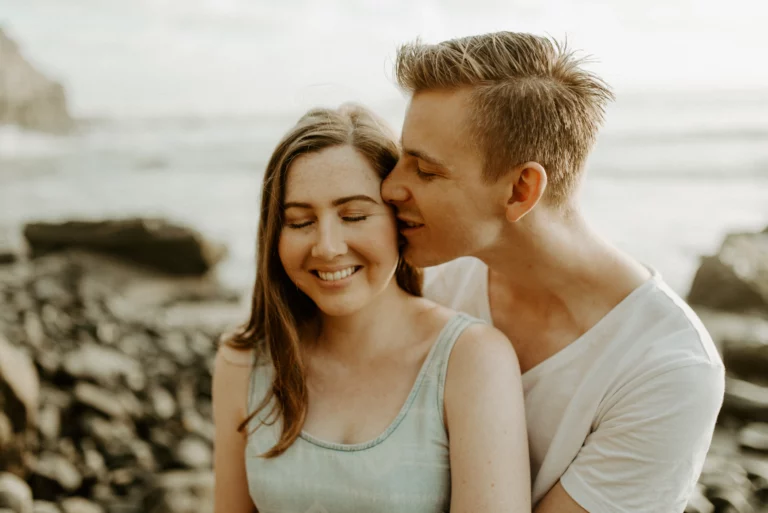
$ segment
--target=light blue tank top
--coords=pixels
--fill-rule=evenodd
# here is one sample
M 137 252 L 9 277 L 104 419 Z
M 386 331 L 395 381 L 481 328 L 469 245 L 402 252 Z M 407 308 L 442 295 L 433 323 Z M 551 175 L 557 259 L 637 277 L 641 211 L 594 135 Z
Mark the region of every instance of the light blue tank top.
M 281 421 L 262 425 L 249 435 L 245 456 L 250 495 L 260 513 L 440 513 L 449 511 L 451 491 L 448 440 L 444 419 L 443 394 L 449 355 L 457 339 L 467 326 L 479 321 L 465 314 L 457 314 L 447 322 L 431 348 L 408 397 L 396 418 L 380 436 L 367 442 L 356 444 L 341 444 L 325 442 L 303 432 L 282 455 L 268 459 L 259 456 L 272 448 L 281 435 Z M 257 407 L 271 386 L 273 370 L 270 364 L 257 366 L 253 371 L 248 401 L 251 412 Z M 250 422 L 249 433 L 270 416 L 271 403 Z

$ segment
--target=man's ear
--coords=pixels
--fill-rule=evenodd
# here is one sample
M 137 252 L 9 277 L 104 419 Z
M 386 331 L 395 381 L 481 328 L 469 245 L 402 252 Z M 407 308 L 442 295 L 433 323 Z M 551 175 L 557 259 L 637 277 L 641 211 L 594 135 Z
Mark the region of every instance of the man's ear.
M 509 186 L 509 194 L 506 206 L 506 219 L 511 222 L 516 222 L 533 209 L 538 202 L 544 195 L 547 185 L 547 173 L 543 166 L 536 162 L 531 161 L 523 164 L 515 168 L 510 174 L 511 180 Z

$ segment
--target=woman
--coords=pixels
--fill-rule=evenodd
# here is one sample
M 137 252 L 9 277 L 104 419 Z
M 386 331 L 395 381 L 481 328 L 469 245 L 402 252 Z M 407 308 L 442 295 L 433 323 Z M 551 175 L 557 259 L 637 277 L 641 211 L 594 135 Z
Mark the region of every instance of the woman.
M 368 512 L 435 513 L 530 512 L 530 478 L 520 374 L 517 360 L 509 341 L 493 328 L 420 298 L 421 274 L 400 258 L 396 218 L 379 194 L 380 183 L 399 158 L 397 145 L 385 125 L 362 107 L 344 107 L 338 110 L 313 109 L 278 144 L 265 172 L 258 238 L 257 273 L 249 322 L 219 349 L 215 362 L 213 388 L 215 425 L 216 513 L 275 512 Z

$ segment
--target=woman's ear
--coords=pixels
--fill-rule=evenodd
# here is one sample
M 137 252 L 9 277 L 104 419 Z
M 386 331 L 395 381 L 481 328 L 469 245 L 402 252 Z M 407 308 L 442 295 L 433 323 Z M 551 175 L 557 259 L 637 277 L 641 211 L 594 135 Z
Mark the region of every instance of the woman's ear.
M 547 182 L 547 173 L 543 166 L 536 162 L 531 161 L 523 164 L 514 169 L 510 175 L 509 194 L 506 206 L 506 217 L 509 222 L 516 222 L 532 210 L 545 193 Z

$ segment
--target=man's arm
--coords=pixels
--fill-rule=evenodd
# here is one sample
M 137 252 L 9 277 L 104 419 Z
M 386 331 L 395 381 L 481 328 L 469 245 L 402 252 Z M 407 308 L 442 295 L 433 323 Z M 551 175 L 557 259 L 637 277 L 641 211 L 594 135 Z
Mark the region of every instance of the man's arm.
M 535 513 L 641 513 L 682 512 L 698 480 L 709 446 L 724 392 L 724 372 L 721 366 L 704 362 L 667 371 L 640 383 L 629 383 L 599 421 L 597 428 L 587 438 L 583 446 L 561 479 L 536 506 Z
M 565 490 L 559 482 L 553 487 L 538 504 L 533 513 L 589 513 L 587 509 L 582 508 Z

